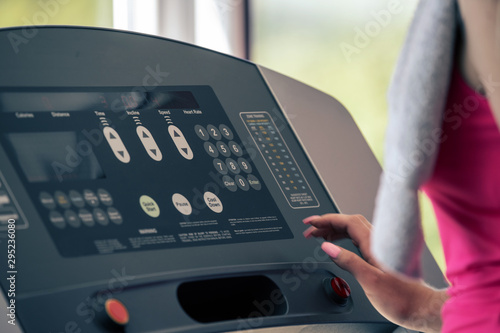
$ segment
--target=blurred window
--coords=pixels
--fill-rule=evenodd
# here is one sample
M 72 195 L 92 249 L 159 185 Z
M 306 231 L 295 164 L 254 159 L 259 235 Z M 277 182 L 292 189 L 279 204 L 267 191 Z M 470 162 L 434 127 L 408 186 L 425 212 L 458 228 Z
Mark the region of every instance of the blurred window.
M 0 0 L 0 27 L 21 26 L 30 26 L 34 28 L 41 25 L 74 25 L 89 26 L 112 27 L 112 0 L 87 0 L 83 1 L 61 0 Z
M 292 77 L 325 92 L 339 100 L 349 111 L 360 128 L 378 160 L 382 163 L 384 138 L 387 122 L 387 106 L 386 95 L 392 72 L 418 1 L 414 0 L 283 0 L 250 0 L 251 31 L 250 59 L 254 62 Z M 442 268 L 445 266 L 441 246 L 433 212 L 428 200 L 422 195 L 424 229 L 428 246 Z
M 247 59 L 246 30 L 247 23 L 246 16 L 247 0 L 113 0 L 113 6 L 114 28 L 158 35 L 186 42 Z

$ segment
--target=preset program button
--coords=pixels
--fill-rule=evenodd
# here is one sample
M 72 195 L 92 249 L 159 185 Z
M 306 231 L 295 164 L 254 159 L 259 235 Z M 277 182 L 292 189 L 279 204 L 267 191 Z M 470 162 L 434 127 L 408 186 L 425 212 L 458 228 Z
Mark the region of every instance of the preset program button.
M 85 206 L 85 202 L 82 195 L 77 191 L 76 190 L 73 190 L 69 191 L 69 197 L 74 206 L 75 206 L 78 208 L 82 208 Z
M 221 201 L 220 200 L 214 193 L 210 192 L 205 192 L 204 195 L 204 200 L 208 208 L 212 210 L 213 212 L 217 213 L 221 213 L 223 210 L 223 206 Z
M 121 214 L 116 208 L 112 207 L 108 207 L 107 212 L 110 220 L 115 224 L 119 225 L 123 223 L 123 219 Z
M 99 199 L 104 205 L 108 206 L 112 206 L 113 204 L 113 199 L 109 192 L 104 189 L 98 189 L 97 192 Z
M 89 227 L 91 227 L 95 225 L 95 221 L 93 216 L 92 213 L 85 209 L 80 209 L 78 215 L 83 224 Z
M 64 192 L 60 191 L 56 191 L 54 194 L 55 201 L 59 204 L 59 206 L 66 209 L 71 207 L 71 203 L 69 198 L 68 197 Z
M 187 198 L 182 195 L 178 193 L 174 193 L 172 197 L 172 202 L 174 206 L 181 214 L 186 215 L 190 215 L 192 212 L 192 208 L 190 203 L 187 199 Z
M 99 206 L 99 200 L 97 196 L 92 190 L 86 189 L 83 192 L 83 196 L 88 205 L 92 207 L 95 207 Z
M 64 218 L 59 212 L 55 211 L 51 211 L 49 215 L 49 219 L 54 226 L 59 229 L 64 229 L 66 225 L 65 219 Z
M 81 223 L 80 219 L 76 213 L 74 211 L 70 210 L 66 210 L 64 213 L 64 216 L 67 223 L 71 226 L 75 228 L 76 228 L 80 227 Z
M 41 192 L 39 195 L 39 199 L 43 206 L 48 209 L 54 209 L 56 208 L 56 204 L 53 197 L 47 192 Z M 6 195 L 1 197 L 5 197 L 6 204 L 10 203 L 10 201 L 9 197 L 5 194 Z
M 103 210 L 99 208 L 95 208 L 93 211 L 93 213 L 94 217 L 97 222 L 98 223 L 104 226 L 108 225 L 109 224 L 109 220 L 106 214 Z

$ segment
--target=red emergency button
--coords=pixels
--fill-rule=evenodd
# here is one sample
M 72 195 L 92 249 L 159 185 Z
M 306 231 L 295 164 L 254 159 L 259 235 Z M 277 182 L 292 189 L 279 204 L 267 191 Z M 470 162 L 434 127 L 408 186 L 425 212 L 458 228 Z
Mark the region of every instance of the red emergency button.
M 127 309 L 123 303 L 116 299 L 111 299 L 106 300 L 105 305 L 105 309 L 106 313 L 111 320 L 115 323 L 122 326 L 126 325 L 129 321 L 129 314 Z
M 341 306 L 345 306 L 347 303 L 351 294 L 350 288 L 348 284 L 344 279 L 337 277 L 331 278 L 326 278 L 323 283 L 324 288 L 326 292 L 330 299 L 336 303 Z

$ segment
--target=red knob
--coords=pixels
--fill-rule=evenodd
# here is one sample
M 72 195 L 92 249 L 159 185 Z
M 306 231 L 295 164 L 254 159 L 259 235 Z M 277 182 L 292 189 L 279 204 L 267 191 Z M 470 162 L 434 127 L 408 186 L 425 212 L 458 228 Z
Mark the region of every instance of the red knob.
M 324 288 L 329 298 L 337 304 L 341 306 L 345 306 L 348 302 L 351 292 L 350 288 L 348 284 L 344 279 L 337 277 L 331 278 L 326 278 L 323 283 Z
M 129 321 L 129 314 L 127 309 L 123 303 L 116 299 L 112 298 L 105 301 L 105 311 L 109 318 L 114 323 L 122 326 L 126 325 Z
M 333 277 L 335 278 L 332 278 L 330 283 L 333 290 L 339 297 L 347 299 L 350 296 L 351 292 L 350 288 L 347 282 L 343 279 L 338 277 Z

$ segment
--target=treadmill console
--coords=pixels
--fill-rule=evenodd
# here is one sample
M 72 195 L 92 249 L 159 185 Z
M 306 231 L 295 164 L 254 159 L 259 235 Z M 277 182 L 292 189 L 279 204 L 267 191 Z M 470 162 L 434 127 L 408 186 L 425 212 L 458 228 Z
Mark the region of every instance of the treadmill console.
M 14 51 L 8 42 L 10 34 L 23 34 L 23 28 L 0 29 L 0 213 L 0 270 L 12 280 L 0 279 L 6 305 L 16 304 L 9 316 L 24 332 L 214 332 L 327 323 L 359 332 L 387 332 L 395 328 L 374 310 L 355 279 L 332 263 L 320 249 L 320 242 L 302 237 L 306 226 L 300 221 L 309 215 L 340 212 L 329 191 L 343 203 L 371 209 L 373 197 L 365 199 L 359 190 L 378 180 L 355 165 L 379 172 L 379 166 L 346 110 L 331 97 L 246 61 L 171 40 L 122 31 L 71 27 L 40 27 L 37 36 Z M 319 143 L 320 156 L 335 156 L 330 175 L 335 179 L 326 188 L 289 121 L 300 127 L 317 119 L 327 125 L 334 137 L 329 145 Z M 367 158 L 363 164 L 353 160 L 345 141 Z M 273 93 L 284 86 L 300 91 L 292 96 Z M 357 182 L 347 189 L 335 184 L 336 179 L 350 183 Z M 357 251 L 350 241 L 341 241 L 341 246 Z M 7 246 L 15 243 L 15 251 L 8 255 Z M 293 108 L 306 100 L 309 106 Z M 14 328 L 7 322 L 1 330 Z
M 3 134 L 0 140 L 61 256 L 70 257 L 137 251 L 285 239 L 294 237 L 246 148 L 247 143 L 241 139 L 209 86 L 171 87 L 160 87 L 151 92 L 133 92 L 132 87 L 75 89 L 53 88 L 47 91 L 13 90 L 0 93 L 0 130 Z M 262 155 L 275 179 L 291 208 L 319 207 L 318 203 L 305 177 L 269 114 L 265 112 L 245 112 L 240 114 L 256 148 L 249 153 Z

